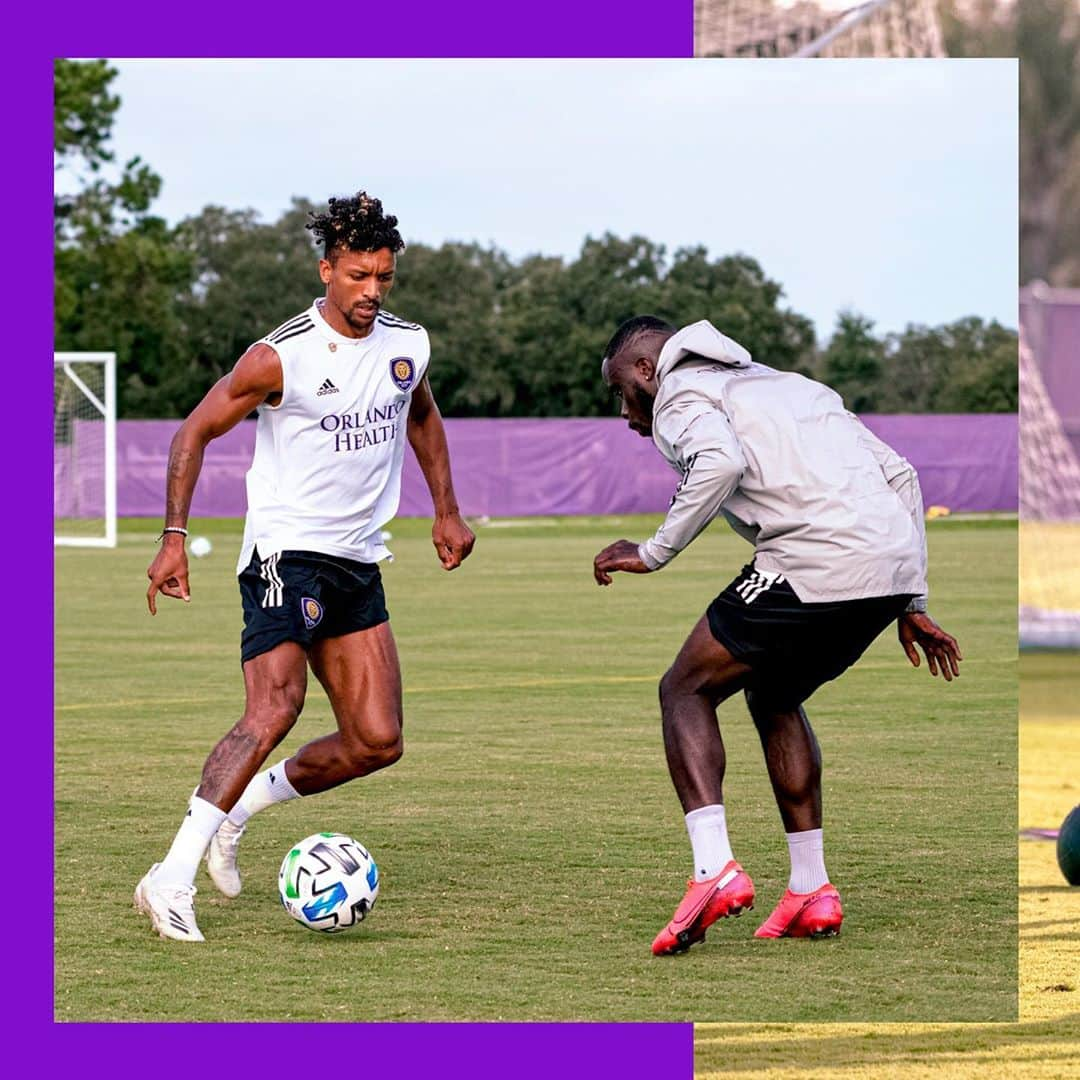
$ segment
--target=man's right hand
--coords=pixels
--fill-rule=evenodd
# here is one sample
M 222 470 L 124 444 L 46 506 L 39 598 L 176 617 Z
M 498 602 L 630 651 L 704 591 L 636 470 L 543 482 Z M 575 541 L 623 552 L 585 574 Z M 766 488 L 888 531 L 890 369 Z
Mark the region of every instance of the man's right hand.
M 186 517 L 207 444 L 231 429 L 264 402 L 281 393 L 283 385 L 280 357 L 272 346 L 257 343 L 244 353 L 231 372 L 220 378 L 179 428 L 172 440 L 167 471 L 165 521 L 178 526 Z M 150 613 L 156 615 L 156 593 L 189 602 L 188 565 L 182 533 L 164 533 L 161 549 L 147 571 L 150 583 L 146 596 Z
M 594 577 L 597 583 L 602 586 L 611 585 L 611 572 L 648 573 L 653 571 L 640 559 L 638 543 L 623 539 L 615 542 L 601 551 L 594 559 Z
M 179 534 L 166 534 L 160 550 L 148 569 L 149 586 L 147 592 L 148 607 L 151 615 L 156 615 L 156 595 L 159 591 L 164 595 L 190 602 L 190 595 L 188 579 L 188 562 L 184 542 L 184 537 Z

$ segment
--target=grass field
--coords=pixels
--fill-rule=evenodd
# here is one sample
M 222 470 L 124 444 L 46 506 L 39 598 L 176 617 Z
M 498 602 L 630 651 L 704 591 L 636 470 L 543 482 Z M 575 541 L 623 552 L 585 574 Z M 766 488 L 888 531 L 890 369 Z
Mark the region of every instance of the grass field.
M 653 960 L 648 945 L 681 896 L 690 863 L 684 824 L 665 772 L 654 686 L 694 620 L 746 558 L 746 545 L 717 527 L 662 573 L 598 589 L 591 581 L 591 556 L 613 538 L 644 535 L 655 519 L 494 522 L 482 529 L 474 558 L 451 576 L 439 570 L 423 522 L 398 522 L 385 581 L 405 674 L 406 756 L 395 768 L 321 796 L 269 810 L 252 823 L 242 854 L 246 892 L 226 902 L 200 874 L 197 905 L 205 946 L 161 942 L 130 909 L 133 885 L 168 845 L 208 749 L 240 712 L 239 604 L 233 571 L 240 523 L 195 523 L 216 543 L 213 556 L 193 563 L 193 603 L 166 602 L 152 621 L 142 596 L 157 523 L 126 522 L 117 550 L 60 549 L 56 577 L 56 1018 L 63 1020 L 452 1020 L 1003 1021 L 1016 1019 L 1016 803 L 1015 524 L 948 522 L 930 528 L 933 611 L 963 642 L 964 676 L 950 687 L 908 667 L 895 641 L 885 635 L 852 672 L 817 695 L 808 708 L 824 749 L 827 863 L 846 900 L 845 933 L 831 941 L 754 941 L 752 934 L 787 882 L 787 854 L 753 729 L 736 700 L 721 709 L 730 762 L 727 796 L 733 845 L 759 886 L 758 910 L 711 930 L 708 941 L 680 959 Z M 276 898 L 276 868 L 293 841 L 323 828 L 353 833 L 373 849 L 384 877 L 378 906 L 358 934 L 334 939 L 311 934 L 288 920 Z M 283 754 L 333 725 L 326 699 L 316 689 Z
M 753 1078 L 849 1077 L 853 1080 L 919 1080 L 923 1077 L 980 1078 L 987 1076 L 1036 1080 L 1064 1080 L 1077 1075 L 1080 1058 L 1080 889 L 1068 887 L 1058 869 L 1053 842 L 1021 841 L 1019 869 L 1020 959 L 1020 1022 L 984 1025 L 798 1025 L 768 1026 L 699 1025 L 695 1033 L 696 1077 Z M 1080 724 L 1077 719 L 1080 690 L 1080 655 L 1041 653 L 1021 657 L 1020 789 L 1019 822 L 1021 827 L 1056 827 L 1080 798 Z
M 1020 528 L 1018 549 L 1019 555 L 1019 597 L 1021 605 L 1053 609 L 1072 610 L 1080 609 L 1080 575 L 1074 559 L 1059 559 L 1048 565 L 1045 556 L 1047 551 L 1072 552 L 1080 548 L 1080 527 L 1075 522 L 1033 521 L 1024 520 Z

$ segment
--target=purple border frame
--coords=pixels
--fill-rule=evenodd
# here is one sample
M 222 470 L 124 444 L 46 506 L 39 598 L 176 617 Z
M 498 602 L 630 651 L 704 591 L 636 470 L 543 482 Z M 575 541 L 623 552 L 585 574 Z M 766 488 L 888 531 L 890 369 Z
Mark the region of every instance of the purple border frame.
M 20 367 L 16 385 L 9 384 L 10 420 L 4 425 L 5 461 L 13 466 L 8 497 L 20 529 L 5 529 L 4 550 L 24 581 L 47 582 L 52 592 L 50 382 L 46 327 L 51 326 L 51 168 L 52 57 L 59 56 L 284 56 L 281 26 L 297 24 L 298 8 L 273 0 L 224 4 L 193 0 L 177 9 L 124 1 L 85 6 L 59 0 L 45 9 L 19 4 L 9 15 L 11 49 L 0 77 L 11 110 L 7 145 L 18 149 L 17 167 L 10 163 L 2 181 L 14 236 L 3 272 L 8 296 L 24 302 L 30 311 L 14 328 L 15 346 L 8 354 Z M 421 57 L 692 57 L 693 9 L 691 0 L 557 0 L 525 5 L 505 0 L 475 0 L 466 7 L 429 0 L 398 0 L 372 9 L 373 36 L 325 44 L 339 53 Z M 363 1069 L 391 1076 L 550 1077 L 690 1077 L 694 1065 L 691 1024 L 361 1025 Z M 23 916 L 9 951 L 15 1026 L 24 1045 L 45 1045 L 51 1072 L 69 1071 L 85 1077 L 126 1075 L 128 1063 L 194 1059 L 188 1025 L 54 1024 L 50 908 Z M 33 764 L 9 777 L 9 797 L 24 822 L 51 820 L 52 736 L 52 650 L 37 645 L 52 640 L 51 606 L 39 594 L 19 619 L 18 665 L 32 673 L 8 680 L 15 699 L 9 712 L 29 741 Z M 242 1062 L 247 1073 L 278 1064 L 286 1025 L 204 1025 L 198 1034 L 200 1057 L 217 1044 L 225 1060 Z M 29 851 L 38 875 L 52 878 L 52 845 L 33 844 Z M 317 40 L 318 12 L 304 12 L 300 49 Z

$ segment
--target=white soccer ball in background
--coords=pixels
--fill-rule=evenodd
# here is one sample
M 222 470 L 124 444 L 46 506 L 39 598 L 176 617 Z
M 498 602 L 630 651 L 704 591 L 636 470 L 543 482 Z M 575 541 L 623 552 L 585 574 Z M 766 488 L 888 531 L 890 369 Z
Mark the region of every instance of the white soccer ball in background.
M 212 552 L 212 544 L 210 540 L 203 536 L 196 536 L 189 541 L 188 550 L 194 557 L 201 558 L 207 556 Z
M 349 929 L 363 920 L 375 904 L 379 890 L 379 874 L 377 866 L 370 854 L 358 841 L 340 833 L 324 832 L 308 837 L 296 844 L 283 860 L 279 874 L 279 893 L 283 906 L 295 920 L 313 931 L 336 933 Z

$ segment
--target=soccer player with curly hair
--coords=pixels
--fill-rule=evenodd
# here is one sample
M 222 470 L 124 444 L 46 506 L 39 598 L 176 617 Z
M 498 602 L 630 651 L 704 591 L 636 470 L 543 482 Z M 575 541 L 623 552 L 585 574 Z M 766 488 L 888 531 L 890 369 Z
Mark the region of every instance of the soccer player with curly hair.
M 202 942 L 193 907 L 195 872 L 204 854 L 212 881 L 229 898 L 241 892 L 236 850 L 250 816 L 271 805 L 324 791 L 391 765 L 402 755 L 402 698 L 400 670 L 377 563 L 389 556 L 382 529 L 397 511 L 405 440 L 411 444 L 434 501 L 433 543 L 443 568 L 453 571 L 472 552 L 474 535 L 458 513 L 443 422 L 427 379 L 430 345 L 425 329 L 388 312 L 383 305 L 394 283 L 397 255 L 405 247 L 394 216 L 384 213 L 381 201 L 362 191 L 350 198 L 334 198 L 307 226 L 323 246 L 318 268 L 326 293 L 252 345 L 183 422 L 170 445 L 162 546 L 149 568 L 148 607 L 155 615 L 157 594 L 190 601 L 186 522 L 205 447 L 255 410 L 257 416 L 255 451 L 246 480 L 248 509 L 237 571 L 245 620 L 240 649 L 247 701 L 241 718 L 211 752 L 169 853 L 140 880 L 134 900 L 162 937 Z M 260 773 L 265 760 L 296 722 L 304 703 L 309 665 L 329 697 L 338 728 Z

